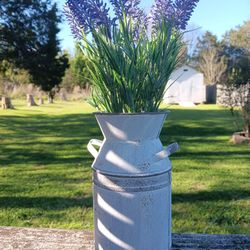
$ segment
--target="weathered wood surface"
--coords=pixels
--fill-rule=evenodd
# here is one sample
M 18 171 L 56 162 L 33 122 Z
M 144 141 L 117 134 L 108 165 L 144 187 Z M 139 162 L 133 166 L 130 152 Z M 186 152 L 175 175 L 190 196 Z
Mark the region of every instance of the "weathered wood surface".
M 93 242 L 93 238 L 92 233 L 84 231 L 76 230 L 68 230 L 46 229 L 17 228 L 9 227 L 0 227 L 0 249 L 3 250 L 94 250 Z
M 242 249 L 246 250 L 250 250 L 250 235 L 219 235 L 199 234 L 173 234 L 173 250 L 178 250 L 182 249 L 189 250 L 199 250 L 203 249 L 210 250 L 240 250 Z
M 92 232 L 87 231 L 73 230 L 42 229 L 22 228 L 4 227 L 0 227 L 0 249 L 3 250 L 94 250 L 93 236 Z M 211 250 L 215 249 L 216 250 L 250 250 L 250 235 L 222 235 L 188 234 L 173 234 L 173 250 L 199 250 L 204 249 Z M 151 250 L 157 250 L 156 248 Z

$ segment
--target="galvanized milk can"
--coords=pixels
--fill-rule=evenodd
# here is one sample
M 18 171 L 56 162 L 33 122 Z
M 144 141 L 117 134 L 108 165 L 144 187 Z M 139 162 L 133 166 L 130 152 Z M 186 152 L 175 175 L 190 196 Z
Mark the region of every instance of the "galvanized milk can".
M 88 145 L 88 149 L 95 159 L 92 166 L 93 170 L 93 188 L 94 210 L 95 236 L 95 249 L 100 250 L 166 250 L 171 248 L 171 163 L 168 156 L 178 149 L 178 143 L 172 144 L 164 149 L 159 139 L 159 135 L 168 112 L 158 112 L 156 113 L 117 114 L 99 113 L 95 113 L 96 118 L 100 126 L 104 137 L 103 141 L 92 139 Z M 92 145 L 100 147 L 99 151 Z

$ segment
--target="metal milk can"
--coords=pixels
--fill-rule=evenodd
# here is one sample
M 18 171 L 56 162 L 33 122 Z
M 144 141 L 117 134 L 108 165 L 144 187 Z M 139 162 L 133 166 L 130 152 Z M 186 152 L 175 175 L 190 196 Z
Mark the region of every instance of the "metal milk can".
M 92 139 L 88 145 L 88 149 L 95 159 L 92 166 L 93 170 L 93 189 L 94 211 L 95 237 L 95 249 L 100 250 L 167 250 L 171 248 L 171 163 L 168 156 L 179 148 L 177 143 L 172 144 L 165 149 L 162 145 L 159 135 L 168 112 L 158 112 L 156 113 L 116 114 L 104 113 L 94 113 L 98 122 L 104 137 L 103 141 Z M 100 146 L 99 151 L 93 146 Z

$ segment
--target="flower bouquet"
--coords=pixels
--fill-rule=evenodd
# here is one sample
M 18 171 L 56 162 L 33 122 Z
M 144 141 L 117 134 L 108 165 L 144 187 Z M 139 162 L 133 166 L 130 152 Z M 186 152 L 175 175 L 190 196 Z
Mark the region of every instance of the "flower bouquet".
M 82 50 L 86 55 L 89 60 L 88 68 L 91 73 L 91 82 L 93 87 L 92 100 L 92 104 L 99 110 L 118 113 L 153 112 L 158 110 L 166 90 L 166 86 L 171 74 L 178 66 L 182 57 L 183 45 L 183 36 L 187 23 L 198 0 L 156 0 L 148 15 L 141 9 L 139 0 L 110 0 L 109 5 L 101 0 L 67 0 L 65 7 L 65 13 L 75 37 L 80 43 Z M 114 8 L 110 10 L 111 5 Z

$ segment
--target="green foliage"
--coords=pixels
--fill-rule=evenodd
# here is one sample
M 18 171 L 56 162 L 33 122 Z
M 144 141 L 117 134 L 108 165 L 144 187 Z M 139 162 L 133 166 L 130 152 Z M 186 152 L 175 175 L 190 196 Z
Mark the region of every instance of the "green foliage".
M 228 103 L 229 103 L 231 107 L 232 113 L 234 113 L 236 108 L 240 107 L 241 112 L 244 122 L 243 130 L 248 133 L 249 138 L 250 136 L 250 50 L 249 35 L 250 21 L 247 21 L 241 26 L 237 28 L 226 33 L 223 40 L 223 51 L 227 59 L 227 70 L 223 80 L 224 80 L 226 92 L 227 96 L 231 93 L 229 92 L 232 88 L 237 94 L 235 100 L 228 99 Z
M 26 103 L 14 100 L 15 110 L 0 110 L 0 226 L 9 226 L 57 228 L 93 229 L 92 184 L 92 171 L 91 166 L 93 158 L 87 151 L 86 145 L 91 138 L 97 138 L 102 139 L 101 132 L 92 113 L 94 109 L 82 102 L 57 102 L 53 106 L 45 104 L 41 107 L 32 107 L 27 109 Z M 245 145 L 232 145 L 229 141 L 229 137 L 234 131 L 232 124 L 232 118 L 226 109 L 208 105 L 202 105 L 192 109 L 182 109 L 176 106 L 171 107 L 171 112 L 168 119 L 165 123 L 161 135 L 163 145 L 167 146 L 170 142 L 177 141 L 182 149 L 171 157 L 173 168 L 173 231 L 177 233 L 186 232 L 201 233 L 250 234 L 250 222 L 249 205 L 250 188 L 249 177 L 250 148 Z
M 46 13 L 48 12 L 51 1 L 49 0 L 35 0 L 31 1 L 19 0 L 12 0 L 10 1 L 1 1 L 0 8 L 0 61 L 5 60 L 3 59 L 10 61 L 20 68 L 28 68 L 33 64 L 35 60 L 38 56 L 39 47 L 46 43 L 47 37 L 47 22 Z
M 236 29 L 230 31 L 225 34 L 223 41 L 223 52 L 226 56 L 228 61 L 228 67 L 225 81 L 228 80 L 234 85 L 242 85 L 247 84 L 250 80 L 250 49 L 249 36 L 248 31 L 250 27 L 250 21 L 244 23 L 244 25 L 240 26 Z
M 140 36 L 135 42 L 130 22 L 125 19 L 120 21 L 120 28 L 114 27 L 113 31 L 112 38 L 106 35 L 106 31 L 101 29 L 93 33 L 94 42 L 90 43 L 86 37 L 83 46 L 83 50 L 89 60 L 89 69 L 93 86 L 93 97 L 92 104 L 100 110 L 104 110 L 108 112 L 146 112 L 157 111 L 162 100 L 170 76 L 182 58 L 180 54 L 183 45 L 181 33 L 173 29 L 171 23 L 163 22 L 158 30 L 150 38 L 146 35 Z
M 30 82 L 30 76 L 27 70 L 17 68 L 12 64 L 9 62 L 5 60 L 4 59 L 1 63 L 0 61 L 0 76 L 2 79 L 2 81 L 0 79 L 0 85 L 1 83 L 1 82 L 6 81 L 15 84 L 19 85 L 22 84 L 29 84 Z
M 231 30 L 228 35 L 230 36 L 230 40 L 232 45 L 239 48 L 243 49 L 246 52 L 250 53 L 250 47 L 249 36 L 250 24 L 250 20 L 246 21 L 245 21 L 243 25 L 239 26 L 235 29 Z M 225 38 L 225 40 L 227 36 L 226 34 Z
M 15 67 L 27 70 L 31 77 L 32 82 L 43 90 L 52 94 L 51 90 L 60 84 L 65 71 L 68 65 L 68 59 L 65 55 L 60 54 L 59 40 L 56 38 L 59 31 L 58 25 L 61 17 L 58 14 L 58 10 L 56 4 L 52 5 L 50 0 L 19 1 L 14 0 L 12 1 L 4 1 L 0 8 L 0 32 L 1 36 L 0 43 L 0 60 L 6 60 L 12 63 Z
M 27 70 L 17 68 L 11 63 L 5 60 L 3 60 L 0 64 L 0 96 L 2 95 L 4 96 L 13 97 L 12 93 L 18 94 L 16 93 L 18 93 L 22 95 L 19 91 L 16 90 L 21 89 L 22 89 L 22 86 L 28 86 L 29 83 L 30 85 L 30 76 Z
M 226 64 L 225 56 L 222 56 L 220 43 L 217 39 L 217 37 L 210 32 L 207 31 L 202 37 L 198 38 L 198 40 L 194 54 L 193 59 L 192 57 L 193 63 L 197 69 L 198 70 L 204 74 L 204 76 L 205 84 L 209 85 L 213 85 L 221 82 L 222 77 L 226 70 L 227 65 Z
M 87 60 L 88 60 L 84 54 L 82 52 L 79 46 L 79 44 L 76 44 L 75 53 L 74 58 L 72 59 L 70 67 L 71 67 L 75 82 L 75 85 L 85 88 L 88 86 L 90 75 L 89 71 L 87 67 Z
M 199 36 L 198 41 L 196 45 L 196 47 L 195 54 L 198 58 L 202 51 L 213 48 L 218 48 L 219 46 L 218 40 L 216 36 L 210 32 L 208 31 L 200 37 Z
M 191 64 L 196 68 L 199 70 L 200 65 L 202 60 L 202 56 L 203 54 L 208 52 L 212 49 L 218 51 L 219 45 L 219 43 L 217 38 L 215 35 L 208 31 L 207 31 L 203 34 L 204 35 L 198 36 L 197 40 L 193 53 L 191 60 Z
M 54 95 L 52 89 L 60 84 L 65 73 L 65 70 L 68 66 L 68 59 L 66 54 L 60 54 L 59 40 L 57 39 L 57 35 L 59 31 L 58 25 L 59 21 L 59 17 L 57 13 L 58 12 L 56 4 L 54 4 L 51 9 L 47 13 L 47 17 L 48 37 L 46 42 L 40 48 L 38 52 L 40 56 L 37 58 L 36 65 L 30 67 L 29 71 L 32 76 L 32 82 L 36 85 L 40 87 L 44 91 L 49 93 L 52 99 Z
M 227 67 L 225 57 L 223 56 L 219 56 L 219 51 L 215 48 L 209 48 L 211 49 L 206 49 L 202 51 L 199 58 L 198 67 L 197 67 L 204 75 L 205 84 L 209 85 L 213 85 L 221 82 L 222 77 L 225 72 Z
M 75 52 L 73 56 L 69 55 L 68 56 L 69 62 L 69 66 L 65 72 L 65 76 L 64 76 L 62 81 L 61 86 L 69 91 L 73 91 L 74 87 L 79 87 L 82 89 L 88 89 L 90 82 L 89 77 L 90 79 L 90 75 L 89 71 L 87 67 L 87 60 L 88 60 L 84 54 L 82 52 L 79 46 L 79 44 L 76 44 L 75 48 Z

